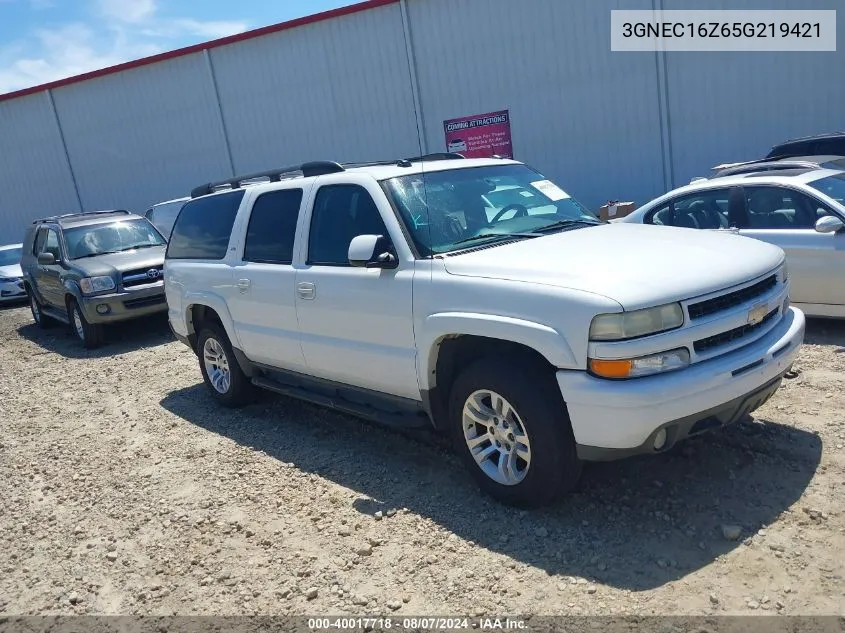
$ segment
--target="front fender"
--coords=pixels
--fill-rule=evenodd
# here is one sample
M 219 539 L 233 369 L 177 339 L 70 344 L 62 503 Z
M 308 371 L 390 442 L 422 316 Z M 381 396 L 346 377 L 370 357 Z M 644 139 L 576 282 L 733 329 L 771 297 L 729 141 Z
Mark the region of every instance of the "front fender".
M 78 283 L 76 281 L 68 279 L 62 280 L 62 286 L 66 294 L 70 294 L 82 306 L 82 299 L 83 295 Z
M 451 312 L 431 315 L 425 318 L 421 331 L 417 333 L 418 350 L 417 370 L 422 390 L 428 390 L 434 386 L 434 371 L 436 367 L 439 342 L 448 336 L 461 335 L 479 336 L 512 342 L 531 348 L 540 354 L 553 366 L 560 369 L 577 367 L 576 359 L 564 336 L 559 332 L 550 326 L 517 318 L 496 315 L 460 312 Z
M 189 335 L 193 334 L 197 334 L 194 330 L 193 323 L 188 319 L 194 306 L 202 305 L 212 309 L 216 312 L 220 319 L 232 346 L 239 349 L 243 349 L 237 336 L 232 317 L 225 301 L 222 297 L 214 293 L 200 292 L 191 292 L 185 294 L 182 299 L 182 305 L 184 308 L 182 312 L 182 317 L 185 322 L 185 330 Z

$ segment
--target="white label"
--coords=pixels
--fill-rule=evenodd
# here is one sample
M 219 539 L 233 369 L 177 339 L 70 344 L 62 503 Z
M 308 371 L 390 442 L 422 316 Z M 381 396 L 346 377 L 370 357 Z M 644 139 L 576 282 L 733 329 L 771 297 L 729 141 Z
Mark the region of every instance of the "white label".
M 611 10 L 611 51 L 693 51 L 700 52 L 723 51 L 735 52 L 748 51 L 837 51 L 836 10 L 730 10 Z
M 534 181 L 530 184 L 553 201 L 557 201 L 571 197 L 556 185 L 548 180 Z
M 611 217 L 615 217 L 617 213 L 617 205 L 610 205 L 608 208 L 608 216 Z

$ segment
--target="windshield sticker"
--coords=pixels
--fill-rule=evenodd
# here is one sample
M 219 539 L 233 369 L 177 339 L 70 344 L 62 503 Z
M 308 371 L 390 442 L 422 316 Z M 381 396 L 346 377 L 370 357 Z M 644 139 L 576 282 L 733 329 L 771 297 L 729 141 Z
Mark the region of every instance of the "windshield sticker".
M 521 191 L 520 194 L 523 197 L 529 198 L 533 198 L 534 196 L 535 195 L 528 191 Z
M 535 188 L 548 197 L 551 201 L 557 201 L 569 198 L 571 197 L 556 185 L 548 180 L 541 180 L 529 183 Z

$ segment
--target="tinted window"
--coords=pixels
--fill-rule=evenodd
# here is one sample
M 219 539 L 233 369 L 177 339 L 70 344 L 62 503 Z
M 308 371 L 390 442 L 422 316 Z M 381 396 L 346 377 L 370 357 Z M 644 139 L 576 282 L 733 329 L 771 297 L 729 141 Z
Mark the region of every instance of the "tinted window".
M 812 229 L 819 217 L 829 213 L 821 203 L 813 200 L 807 195 L 787 188 L 771 187 L 745 187 L 748 216 L 747 228 L 754 229 Z
M 201 197 L 186 203 L 179 214 L 171 235 L 166 257 L 170 259 L 200 259 L 219 260 L 225 257 L 232 229 L 237 211 L 244 194 L 243 189 L 234 192 Z
M 717 189 L 703 191 L 677 198 L 646 216 L 646 221 L 651 224 L 676 226 L 690 228 L 715 229 L 728 228 L 728 189 Z
M 42 252 L 43 247 L 46 240 L 47 234 L 47 228 L 39 228 L 33 247 L 33 254 L 37 255 Z
M 357 185 L 331 185 L 320 188 L 316 196 L 310 231 L 308 264 L 348 266 L 348 251 L 351 240 L 356 236 L 366 234 L 389 235 L 373 199 L 365 189 Z
M 168 240 L 178 215 L 185 203 L 183 202 L 177 202 L 158 206 L 150 210 L 147 217 L 163 235 Z
M 0 250 L 0 267 L 18 264 L 20 263 L 22 254 L 22 248 L 12 248 L 8 249 Z
M 60 250 L 58 234 L 55 230 L 49 229 L 47 231 L 46 240 L 42 252 L 52 254 L 58 261 L 60 258 Z
M 281 264 L 291 264 L 297 220 L 303 193 L 301 189 L 291 189 L 266 193 L 258 197 L 253 206 L 246 237 L 244 253 L 244 261 Z

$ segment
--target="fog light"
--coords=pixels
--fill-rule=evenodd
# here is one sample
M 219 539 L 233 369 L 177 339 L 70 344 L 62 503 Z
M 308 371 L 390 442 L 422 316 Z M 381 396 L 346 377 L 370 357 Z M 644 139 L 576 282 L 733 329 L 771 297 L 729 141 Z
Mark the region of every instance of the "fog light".
M 667 438 L 667 433 L 666 429 L 661 429 L 655 436 L 653 445 L 655 450 L 659 451 L 665 446 Z
M 103 315 L 107 314 L 110 312 L 110 308 L 108 304 L 101 304 L 97 305 L 96 310 L 98 314 Z

